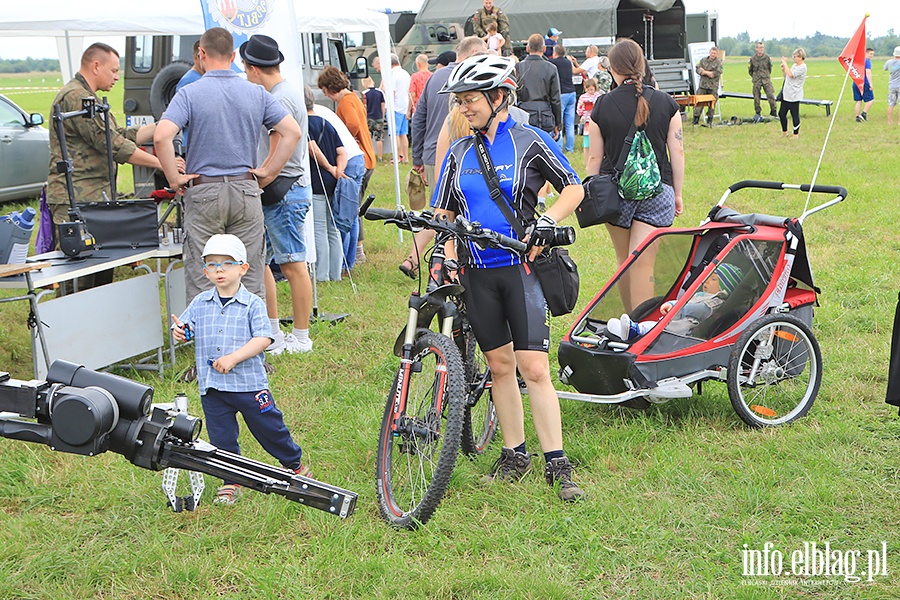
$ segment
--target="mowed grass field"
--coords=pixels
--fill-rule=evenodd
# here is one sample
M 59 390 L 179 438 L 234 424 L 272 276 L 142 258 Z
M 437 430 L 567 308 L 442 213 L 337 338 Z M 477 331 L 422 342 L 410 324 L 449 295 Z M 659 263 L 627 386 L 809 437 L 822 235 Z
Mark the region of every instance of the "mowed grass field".
M 458 461 L 447 495 L 433 519 L 417 533 L 393 531 L 379 518 L 374 489 L 374 460 L 380 420 L 397 361 L 390 350 L 406 318 L 406 300 L 414 285 L 396 269 L 407 249 L 393 226 L 365 222 L 365 261 L 346 280 L 318 285 L 319 311 L 351 313 L 345 322 L 313 325 L 314 351 L 307 355 L 274 357 L 273 393 L 318 479 L 359 492 L 356 514 L 344 521 L 279 498 L 250 492 L 228 509 L 210 504 L 217 481 L 209 476 L 203 504 L 195 512 L 171 513 L 160 490 L 161 475 L 132 466 L 121 456 L 76 457 L 18 441 L 0 440 L 0 597 L 7 598 L 524 598 L 896 598 L 900 592 L 900 520 L 897 516 L 900 416 L 884 402 L 892 325 L 900 278 L 897 198 L 899 126 L 886 127 L 886 80 L 881 58 L 874 60 L 876 102 L 866 123 L 855 123 L 849 83 L 832 125 L 823 108 L 803 105 L 800 140 L 783 139 L 778 123 L 686 129 L 685 213 L 676 224 L 695 226 L 731 183 L 746 179 L 809 183 L 815 175 L 817 183 L 846 186 L 850 195 L 844 203 L 810 217 L 805 226 L 813 270 L 822 292 L 812 327 L 823 351 L 824 377 L 817 401 L 807 417 L 791 425 L 764 431 L 748 429 L 732 410 L 725 386 L 709 383 L 700 395 L 639 411 L 562 400 L 564 439 L 588 498 L 575 505 L 562 505 L 537 471 L 517 485 L 484 487 L 478 481 L 500 451 L 498 439 L 484 458 Z M 616 268 L 606 231 L 595 228 L 581 231 L 572 250 L 582 276 L 580 310 Z M 23 303 L 0 305 L 0 369 L 29 379 L 31 362 Z M 741 191 L 729 203 L 740 210 L 796 217 L 803 211 L 805 193 Z M 844 73 L 834 60 L 810 60 L 806 97 L 839 101 Z M 201 414 L 197 387 L 179 382 L 171 369 L 161 378 L 146 373 L 122 372 L 154 386 L 159 402 L 186 391 L 194 414 Z M 828 573 L 792 574 L 791 557 L 813 545 L 831 550 Z M 744 575 L 745 550 L 767 550 L 784 558 L 782 574 Z M 379 165 L 370 185 L 379 206 L 395 205 L 393 173 Z M 723 76 L 726 91 L 750 92 L 745 59 L 729 59 Z M 47 114 L 54 92 L 2 91 L 25 108 Z M 722 116 L 753 116 L 752 101 L 729 99 L 721 102 Z M 553 318 L 551 364 L 556 367 L 555 346 L 574 317 Z M 244 453 L 258 460 L 272 461 L 246 431 L 241 438 Z M 97 343 L 108 343 L 126 323 L 97 323 Z M 872 573 L 869 550 L 885 557 L 885 569 Z M 531 451 L 540 448 L 527 412 L 526 430 Z M 194 359 L 189 349 L 178 350 L 179 371 Z M 283 316 L 289 315 L 287 287 L 279 289 Z M 121 107 L 121 81 L 109 96 L 114 107 Z M 577 152 L 571 162 L 583 173 L 583 157 Z

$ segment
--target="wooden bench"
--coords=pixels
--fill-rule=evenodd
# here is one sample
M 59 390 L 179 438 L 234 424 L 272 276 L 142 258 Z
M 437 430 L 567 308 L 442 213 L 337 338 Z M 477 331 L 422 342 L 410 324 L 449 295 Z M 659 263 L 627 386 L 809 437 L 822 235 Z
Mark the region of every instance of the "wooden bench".
M 833 101 L 829 100 L 807 99 L 803 99 L 798 102 L 804 104 L 824 107 L 826 111 L 826 116 L 830 116 L 830 112 Z M 723 91 L 719 95 L 720 98 L 730 98 L 753 99 L 753 94 L 729 92 Z M 767 96 L 761 93 L 761 99 L 764 101 L 768 101 Z

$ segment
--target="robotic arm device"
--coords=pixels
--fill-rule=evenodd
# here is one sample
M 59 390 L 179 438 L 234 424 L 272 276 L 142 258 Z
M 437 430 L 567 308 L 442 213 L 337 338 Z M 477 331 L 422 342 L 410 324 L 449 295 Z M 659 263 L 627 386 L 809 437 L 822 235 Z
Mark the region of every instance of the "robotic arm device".
M 300 503 L 345 518 L 354 512 L 357 494 L 295 474 L 290 470 L 272 466 L 221 450 L 198 439 L 203 421 L 184 413 L 154 408 L 150 415 L 153 388 L 112 374 L 98 372 L 58 359 L 50 366 L 46 381 L 12 379 L 8 373 L 0 371 L 0 437 L 47 445 L 55 451 L 91 456 L 109 451 L 122 455 L 136 466 L 156 471 L 171 467 L 200 472 L 228 480 L 264 493 L 274 493 Z M 21 420 L 8 413 L 31 421 Z

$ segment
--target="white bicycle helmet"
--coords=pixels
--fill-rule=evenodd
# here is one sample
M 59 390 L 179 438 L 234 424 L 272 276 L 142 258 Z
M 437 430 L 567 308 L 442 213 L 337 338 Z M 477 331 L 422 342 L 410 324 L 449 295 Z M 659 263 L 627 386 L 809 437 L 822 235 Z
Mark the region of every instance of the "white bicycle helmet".
M 510 58 L 493 55 L 477 55 L 460 62 L 453 70 L 447 82 L 439 93 L 457 93 L 469 91 L 486 91 L 503 87 L 515 93 L 517 86 L 514 74 L 515 62 Z

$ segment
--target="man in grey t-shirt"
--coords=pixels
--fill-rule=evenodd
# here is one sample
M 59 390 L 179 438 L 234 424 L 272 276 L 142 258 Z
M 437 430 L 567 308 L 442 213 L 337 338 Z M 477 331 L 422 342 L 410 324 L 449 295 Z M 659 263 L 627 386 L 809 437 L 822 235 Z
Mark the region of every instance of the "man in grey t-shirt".
M 208 238 L 217 233 L 232 233 L 246 245 L 249 270 L 243 281 L 250 292 L 265 299 L 264 276 L 265 254 L 263 218 L 259 185 L 268 185 L 286 164 L 301 136 L 301 130 L 295 119 L 265 89 L 242 79 L 229 68 L 235 56 L 232 34 L 219 27 L 207 30 L 200 38 L 199 56 L 206 73 L 202 78 L 178 91 L 157 125 L 154 137 L 155 150 L 171 188 L 184 192 L 185 237 L 183 247 L 187 301 L 213 285 L 202 269 L 202 250 Z M 281 140 L 266 165 L 256 168 L 260 130 L 264 126 L 281 134 Z M 179 173 L 176 165 L 173 141 L 178 131 L 189 125 L 191 129 L 191 144 L 187 151 L 186 173 Z

